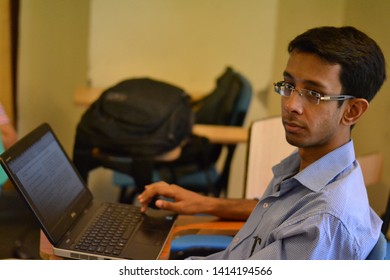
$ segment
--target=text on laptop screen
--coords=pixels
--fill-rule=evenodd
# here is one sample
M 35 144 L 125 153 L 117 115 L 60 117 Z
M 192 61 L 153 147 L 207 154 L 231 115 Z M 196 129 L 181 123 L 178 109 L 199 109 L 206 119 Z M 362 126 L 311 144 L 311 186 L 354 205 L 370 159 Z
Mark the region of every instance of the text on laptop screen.
M 32 200 L 40 202 L 36 205 L 40 213 L 45 213 L 44 217 L 49 224 L 55 224 L 58 218 L 64 213 L 70 202 L 82 192 L 83 188 L 83 184 L 73 170 L 66 157 L 52 134 L 48 132 L 38 141 L 22 154 L 9 163 L 9 167 L 21 183 L 25 188 Z

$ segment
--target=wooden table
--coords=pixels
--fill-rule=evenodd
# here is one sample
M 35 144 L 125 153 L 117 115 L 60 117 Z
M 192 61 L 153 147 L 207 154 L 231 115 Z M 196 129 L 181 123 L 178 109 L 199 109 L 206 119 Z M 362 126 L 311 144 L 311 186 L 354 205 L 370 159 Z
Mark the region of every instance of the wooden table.
M 80 106 L 87 107 L 93 102 L 100 96 L 104 89 L 102 88 L 81 87 L 80 87 L 77 87 L 74 93 L 74 103 L 75 105 Z
M 221 144 L 232 144 L 245 143 L 248 141 L 248 137 L 249 133 L 247 128 L 231 126 L 211 125 L 207 125 L 195 124 L 193 127 L 193 133 L 197 135 L 207 137 L 212 143 Z
M 193 132 L 194 134 L 206 137 L 213 143 L 220 144 L 231 144 L 246 143 L 248 140 L 248 136 L 249 132 L 247 128 L 230 126 L 209 125 L 205 125 L 195 124 L 193 127 Z M 74 97 L 74 104 L 78 106 L 82 106 L 87 107 L 98 98 L 104 89 L 100 88 L 79 87 L 75 90 Z
M 216 217 L 212 216 L 201 216 L 183 215 L 179 215 L 172 231 L 165 245 L 159 258 L 161 260 L 165 260 L 169 259 L 170 246 L 171 242 L 175 237 L 184 235 L 189 234 L 226 234 L 233 235 L 243 226 L 244 222 L 230 221 L 222 220 Z M 54 255 L 52 245 L 41 230 L 40 241 L 40 255 L 43 259 L 48 260 L 59 260 L 64 259 Z

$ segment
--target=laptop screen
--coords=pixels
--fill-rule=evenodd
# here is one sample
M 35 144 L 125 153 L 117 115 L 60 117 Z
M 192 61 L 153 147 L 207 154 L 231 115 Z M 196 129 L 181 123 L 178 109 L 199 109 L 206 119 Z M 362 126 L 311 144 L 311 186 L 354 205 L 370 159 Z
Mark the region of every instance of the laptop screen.
M 84 189 L 82 184 L 70 165 L 51 133 L 47 133 L 40 139 L 20 155 L 9 163 L 9 167 L 14 174 L 23 186 L 31 199 L 37 207 L 39 212 L 44 213 L 45 222 L 51 224 L 55 223 L 58 218 L 64 212 L 80 193 Z
M 48 125 L 44 124 L 39 127 L 19 141 L 1 156 L 2 164 L 13 182 L 37 216 L 44 230 L 54 239 L 58 239 L 65 228 L 69 227 L 86 205 L 87 202 L 92 199 L 92 196 L 86 187 L 52 131 Z

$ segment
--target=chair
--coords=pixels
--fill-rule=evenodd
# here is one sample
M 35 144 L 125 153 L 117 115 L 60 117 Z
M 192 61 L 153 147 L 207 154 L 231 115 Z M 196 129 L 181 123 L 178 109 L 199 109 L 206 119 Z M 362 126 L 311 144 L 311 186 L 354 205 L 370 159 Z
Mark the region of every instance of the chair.
M 136 186 L 140 187 L 152 183 L 152 176 L 154 161 L 150 159 L 135 159 L 118 155 L 114 155 L 105 151 L 89 145 L 89 143 L 85 143 L 85 139 L 80 135 L 76 133 L 76 138 L 73 153 L 73 161 L 80 175 L 87 185 L 90 171 L 95 169 L 101 167 L 121 172 L 121 173 L 130 175 L 134 180 Z M 132 195 L 128 196 L 124 188 L 120 193 L 118 200 L 119 202 L 126 203 L 131 202 L 133 198 Z
M 369 154 L 360 156 L 357 159 L 361 167 L 364 178 L 365 183 L 367 187 L 374 186 L 380 184 L 383 170 L 384 158 L 383 154 L 379 152 Z M 383 219 L 383 223 L 381 231 L 386 236 L 389 229 L 390 219 L 390 192 L 389 195 L 386 206 L 385 211 L 382 218 Z
M 388 253 L 387 252 L 387 247 L 390 246 L 387 241 L 383 233 L 381 232 L 378 240 L 376 244 L 370 253 L 367 257 L 366 260 L 381 260 L 390 259 L 390 257 Z
M 388 197 L 386 209 L 384 214 L 382 218 L 383 220 L 382 228 L 381 230 L 384 236 L 386 237 L 389 231 L 390 217 L 390 192 Z M 387 242 L 387 250 L 385 259 L 388 260 L 390 260 L 390 242 L 388 239 Z
M 164 180 L 174 183 L 188 189 L 206 194 L 210 194 L 214 196 L 218 196 L 226 190 L 229 178 L 230 167 L 236 146 L 235 144 L 226 145 L 210 143 L 207 138 L 193 135 L 188 142 L 183 148 L 182 154 L 178 160 L 160 165 L 159 168 L 161 176 Z M 248 80 L 240 74 L 228 67 L 224 73 L 217 79 L 217 83 L 215 89 L 205 97 L 195 102 L 193 106 L 195 113 L 195 123 L 200 124 L 238 126 L 242 126 L 244 122 L 252 97 L 252 89 Z M 216 164 L 222 153 L 224 147 L 227 151 L 221 172 L 218 171 Z
M 272 167 L 277 164 L 283 159 L 292 153 L 296 148 L 288 143 L 285 138 L 285 132 L 282 124 L 281 117 L 277 116 L 254 121 L 251 125 L 248 148 L 246 167 L 246 172 L 244 193 L 243 197 L 250 199 L 261 197 L 273 176 Z
M 375 152 L 357 157 L 357 161 L 358 161 L 361 167 L 366 187 L 371 187 L 377 185 L 381 182 L 381 175 L 382 177 L 384 159 L 383 154 L 379 152 Z M 366 259 L 369 260 L 379 260 L 390 259 L 390 242 L 388 242 L 385 236 L 388 230 L 389 224 L 389 217 L 390 209 L 389 211 L 390 196 L 386 212 L 383 219 L 383 223 L 378 241 Z
M 390 218 L 390 192 L 388 197 L 387 204 L 386 208 L 385 213 L 383 216 L 383 222 L 382 229 L 382 233 L 386 235 L 387 234 L 389 230 Z M 390 249 L 390 246 L 389 247 Z
M 381 181 L 383 170 L 384 157 L 382 153 L 380 152 L 375 152 L 373 153 L 367 154 L 357 157 L 357 161 L 358 161 L 361 167 L 364 179 L 365 185 L 368 187 L 379 184 Z
M 193 256 L 207 256 L 216 253 L 225 249 L 230 244 L 232 240 L 232 236 L 226 235 L 199 234 L 188 234 L 175 238 L 171 243 L 169 260 L 179 260 L 187 258 Z

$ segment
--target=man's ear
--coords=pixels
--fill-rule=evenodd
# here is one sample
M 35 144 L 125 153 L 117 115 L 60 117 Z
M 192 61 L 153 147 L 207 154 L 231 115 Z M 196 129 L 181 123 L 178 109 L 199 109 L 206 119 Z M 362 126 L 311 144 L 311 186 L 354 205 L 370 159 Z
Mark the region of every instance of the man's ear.
M 357 98 L 348 100 L 349 101 L 346 105 L 342 121 L 345 125 L 350 126 L 351 126 L 357 123 L 357 122 L 366 111 L 368 109 L 369 105 L 368 101 L 366 99 L 360 98 Z

